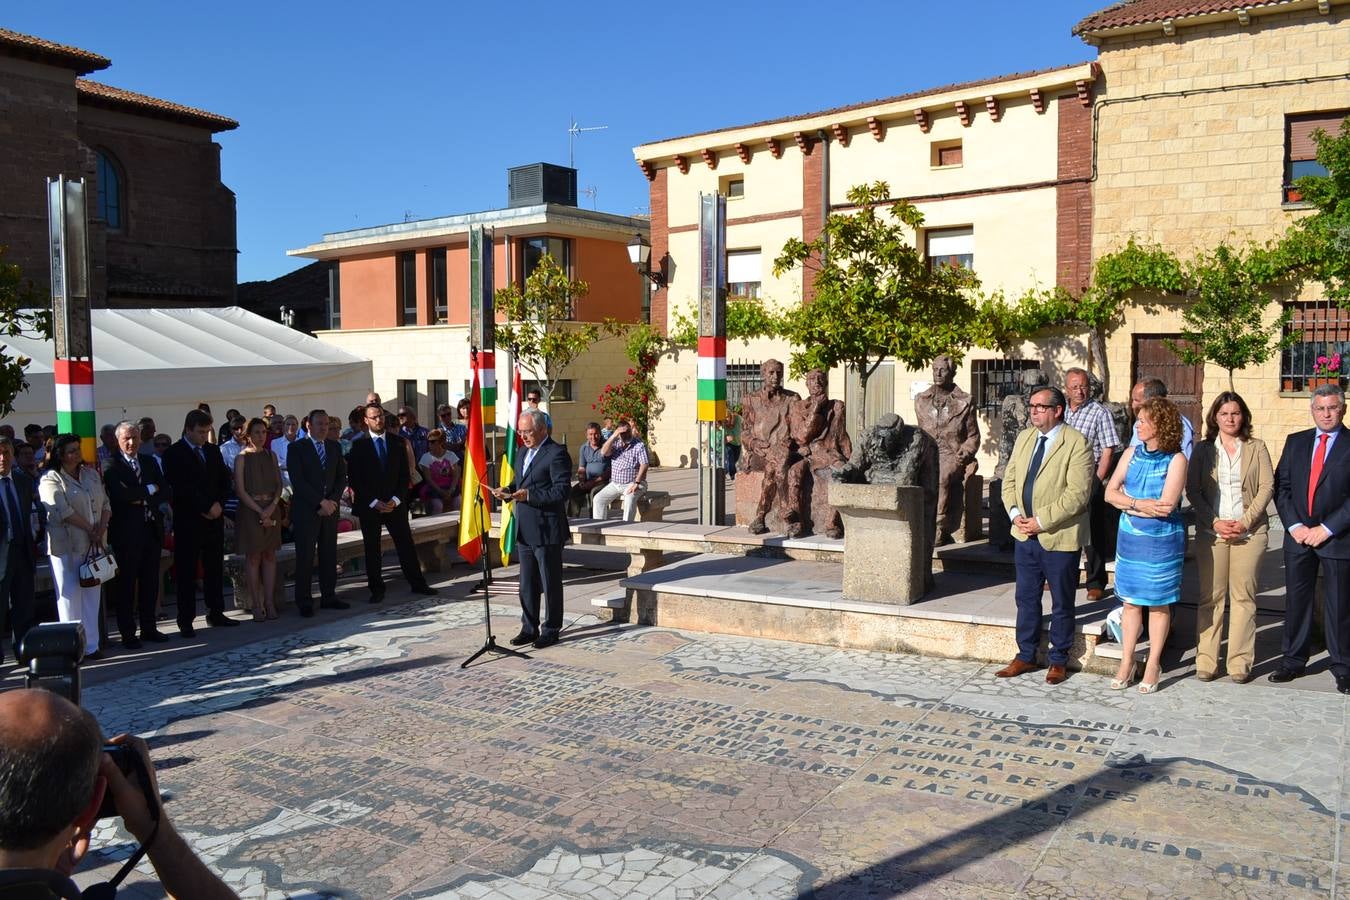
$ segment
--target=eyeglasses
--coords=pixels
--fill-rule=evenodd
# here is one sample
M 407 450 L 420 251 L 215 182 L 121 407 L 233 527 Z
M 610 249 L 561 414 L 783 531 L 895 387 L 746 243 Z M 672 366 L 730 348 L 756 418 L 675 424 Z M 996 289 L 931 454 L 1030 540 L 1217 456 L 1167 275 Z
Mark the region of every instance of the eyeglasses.
M 1059 408 L 1057 404 L 1046 404 L 1030 403 L 1028 405 L 1031 410 L 1051 410 Z

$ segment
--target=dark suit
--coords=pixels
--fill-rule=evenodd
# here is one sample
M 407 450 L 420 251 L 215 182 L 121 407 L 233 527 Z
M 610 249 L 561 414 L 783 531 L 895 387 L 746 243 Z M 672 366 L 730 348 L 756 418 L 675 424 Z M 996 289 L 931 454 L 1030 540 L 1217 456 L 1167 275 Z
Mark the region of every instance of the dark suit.
M 1286 574 L 1286 603 L 1282 667 L 1294 673 L 1302 672 L 1307 663 L 1316 583 L 1319 566 L 1323 574 L 1325 634 L 1333 675 L 1350 677 L 1350 430 L 1341 425 L 1326 459 L 1316 489 L 1312 510 L 1308 505 L 1308 488 L 1317 429 L 1310 429 L 1289 435 L 1276 470 L 1275 503 L 1286 530 L 1297 524 L 1312 527 L 1326 526 L 1333 536 L 1316 549 L 1297 543 L 1286 535 L 1284 542 L 1284 558 Z
M 118 573 L 112 586 L 115 599 L 118 625 L 123 642 L 136 638 L 138 619 L 141 635 L 150 634 L 157 630 L 155 612 L 159 586 L 159 567 L 164 534 L 164 528 L 159 506 L 163 492 L 163 478 L 158 464 L 151 454 L 138 454 L 139 476 L 120 451 L 104 467 L 103 479 L 111 510 L 108 533 L 110 543 L 118 564 Z
M 12 469 L 11 475 L 16 502 L 19 510 L 17 522 L 8 502 L 4 502 L 4 494 L 0 492 L 0 504 L 3 508 L 3 520 L 0 524 L 0 616 L 8 615 L 8 623 L 16 656 L 21 639 L 38 619 L 35 602 L 35 573 L 37 562 L 37 551 L 31 536 L 30 513 L 33 507 L 34 484 L 31 478 L 16 469 Z
M 224 517 L 208 520 L 202 516 L 217 502 L 223 507 L 230 492 L 233 479 L 223 460 L 218 446 L 209 443 L 202 446 L 202 456 L 189 442 L 180 439 L 165 452 L 163 460 L 167 479 L 172 492 L 172 507 L 174 523 L 174 560 L 177 588 L 177 623 L 181 629 L 190 628 L 196 615 L 196 569 L 200 561 L 203 571 L 203 598 L 209 615 L 224 615 L 223 587 Z
M 522 489 L 528 492 L 527 498 L 514 504 L 518 553 L 520 560 L 520 600 L 522 608 L 522 632 L 553 638 L 561 630 L 563 612 L 562 547 L 570 538 L 566 507 L 570 491 L 572 460 L 566 448 L 548 438 L 538 447 L 529 465 L 525 467 L 528 451 L 517 454 L 523 470 L 506 489 L 513 492 Z M 545 598 L 545 620 L 540 622 L 540 588 Z
M 405 440 L 397 434 L 387 432 L 383 435 L 386 451 L 383 462 L 377 452 L 377 437 L 373 434 L 352 443 L 347 462 L 349 479 L 354 495 L 353 510 L 360 520 L 368 582 L 372 601 L 377 602 L 385 596 L 385 586 L 382 572 L 381 527 L 387 529 L 393 541 L 405 578 L 414 589 L 427 589 L 427 583 L 423 575 L 411 535 L 406 497 L 409 487 L 409 470 Z M 376 500 L 388 502 L 394 499 L 399 501 L 398 506 L 388 513 L 377 512 L 370 504 Z
M 314 441 L 300 438 L 289 445 L 287 457 L 287 468 L 292 487 L 291 526 L 296 548 L 295 602 L 302 612 L 313 608 L 312 585 L 316 546 L 319 569 L 319 582 L 322 603 L 328 604 L 334 602 L 337 577 L 336 547 L 338 514 L 320 515 L 319 508 L 321 501 L 326 499 L 338 504 L 347 483 L 347 467 L 338 441 L 329 439 L 324 442 L 325 459 L 321 465 Z

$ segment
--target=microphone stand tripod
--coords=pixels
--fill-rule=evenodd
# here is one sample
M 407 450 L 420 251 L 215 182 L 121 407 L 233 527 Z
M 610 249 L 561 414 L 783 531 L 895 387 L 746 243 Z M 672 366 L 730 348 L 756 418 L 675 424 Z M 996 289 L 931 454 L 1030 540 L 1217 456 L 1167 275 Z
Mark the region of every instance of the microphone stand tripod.
M 527 659 L 531 658 L 525 653 L 506 647 L 498 645 L 492 632 L 490 602 L 492 578 L 489 558 L 490 552 L 487 545 L 488 531 L 482 535 L 483 544 L 481 556 L 484 614 L 484 622 L 486 637 L 484 645 L 460 664 L 462 669 L 467 667 L 476 660 L 489 652 L 501 655 Z M 483 523 L 490 522 L 485 506 L 481 485 L 477 491 L 476 504 Z

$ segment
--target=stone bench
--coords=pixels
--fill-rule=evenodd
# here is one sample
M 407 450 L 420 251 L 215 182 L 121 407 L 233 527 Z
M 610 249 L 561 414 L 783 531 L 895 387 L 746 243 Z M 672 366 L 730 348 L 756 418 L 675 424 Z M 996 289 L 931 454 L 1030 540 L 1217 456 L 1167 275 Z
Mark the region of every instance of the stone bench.
M 459 526 L 459 512 L 455 511 L 413 518 L 409 524 L 423 572 L 439 572 L 447 570 L 459 557 L 457 553 Z M 274 594 L 275 604 L 281 609 L 287 598 L 286 582 L 295 578 L 296 549 L 293 543 L 283 544 L 276 552 L 277 575 Z M 225 573 L 232 583 L 236 608 L 252 610 L 252 602 L 244 572 L 244 556 L 237 554 L 226 554 L 224 561 Z M 337 558 L 339 565 L 364 558 L 364 543 L 360 529 L 337 535 Z M 393 549 L 393 542 L 386 530 L 381 532 L 381 554 Z
M 637 522 L 663 522 L 664 511 L 671 505 L 673 498 L 669 492 L 648 490 L 639 499 L 637 505 Z M 610 518 L 621 514 L 622 505 L 621 499 L 615 498 L 609 505 Z

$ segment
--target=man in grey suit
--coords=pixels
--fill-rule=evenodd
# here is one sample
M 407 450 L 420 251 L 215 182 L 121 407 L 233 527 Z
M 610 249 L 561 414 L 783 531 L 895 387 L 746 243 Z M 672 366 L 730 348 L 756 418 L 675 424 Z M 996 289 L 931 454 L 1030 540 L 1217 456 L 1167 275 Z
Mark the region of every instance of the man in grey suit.
M 339 442 L 328 436 L 330 420 L 323 409 L 315 409 L 310 414 L 309 438 L 292 441 L 287 450 L 287 465 L 292 487 L 291 525 L 296 547 L 295 602 L 302 616 L 314 616 L 312 585 L 316 546 L 319 571 L 320 607 L 327 609 L 348 609 L 350 604 L 336 598 L 336 548 L 339 502 L 346 485 L 346 467 Z

